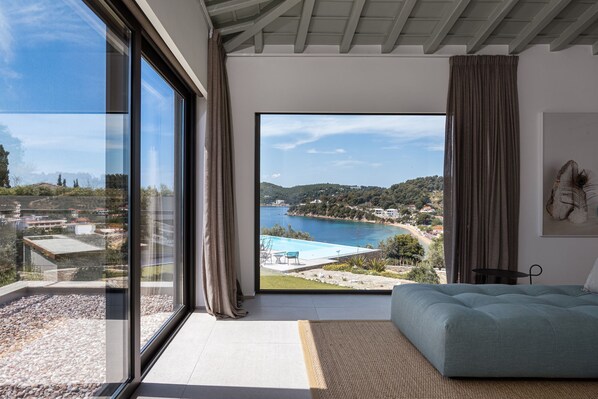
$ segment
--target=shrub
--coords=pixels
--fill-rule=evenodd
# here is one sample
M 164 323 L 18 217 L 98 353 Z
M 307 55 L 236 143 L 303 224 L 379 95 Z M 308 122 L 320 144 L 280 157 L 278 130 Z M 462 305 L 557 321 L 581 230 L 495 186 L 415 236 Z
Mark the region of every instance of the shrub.
M 386 260 L 379 258 L 373 258 L 372 260 L 371 258 L 367 264 L 367 269 L 372 270 L 379 273 L 383 272 L 386 270 L 386 266 L 387 264 Z
M 429 284 L 439 284 L 440 280 L 438 276 L 432 267 L 426 264 L 419 264 L 410 270 L 407 274 L 407 279 L 420 283 Z
M 294 230 L 290 224 L 286 229 L 279 224 L 275 224 L 272 228 L 268 228 L 264 227 L 261 231 L 261 234 L 266 235 L 282 237 L 305 240 L 313 240 L 309 233 L 305 232 L 299 231 Z
M 362 256 L 355 256 L 353 257 L 352 257 L 347 260 L 347 264 L 352 267 L 355 268 L 363 269 L 366 265 L 366 261 L 364 257 Z
M 397 259 L 404 259 L 412 261 L 420 261 L 425 252 L 423 247 L 415 237 L 409 234 L 402 234 L 400 235 L 396 235 L 380 242 L 379 247 L 382 250 L 383 254 L 386 258 Z

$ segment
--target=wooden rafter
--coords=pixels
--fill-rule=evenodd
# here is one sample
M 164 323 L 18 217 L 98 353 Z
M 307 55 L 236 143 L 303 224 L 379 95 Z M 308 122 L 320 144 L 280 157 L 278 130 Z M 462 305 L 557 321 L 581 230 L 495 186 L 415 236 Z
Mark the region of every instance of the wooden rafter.
M 207 5 L 207 10 L 210 16 L 219 15 L 228 12 L 236 11 L 245 8 L 270 1 L 272 0 L 230 0 L 208 6 Z
M 339 53 L 346 53 L 350 50 L 353 39 L 363 8 L 365 4 L 365 0 L 353 0 L 353 4 L 348 21 L 347 21 L 342 39 L 339 48 Z
M 430 54 L 436 52 L 442 42 L 470 2 L 472 0 L 454 0 L 448 11 L 439 22 L 431 36 L 424 45 L 424 54 Z
M 587 10 L 573 23 L 556 39 L 550 44 L 550 51 L 557 51 L 562 50 L 571 44 L 576 38 L 593 24 L 598 18 L 598 3 L 596 3 Z
M 513 41 L 509 46 L 509 53 L 519 53 L 559 14 L 572 0 L 553 0 L 547 4 Z
M 308 31 L 312 16 L 313 10 L 315 4 L 315 0 L 304 0 L 302 11 L 296 36 L 294 46 L 294 53 L 303 53 L 305 48 Z
M 227 52 L 233 51 L 239 46 L 247 40 L 251 38 L 265 27 L 271 23 L 277 18 L 282 15 L 300 2 L 302 0 L 284 0 L 280 1 L 276 1 L 269 10 L 263 13 L 246 29 L 224 44 L 224 47 Z
M 503 0 L 490 16 L 488 20 L 479 30 L 471 41 L 467 44 L 467 53 L 474 53 L 480 49 L 488 38 L 518 2 L 520 0 Z
M 390 53 L 394 48 L 399 37 L 401 32 L 403 29 L 408 18 L 417 2 L 417 0 L 405 0 L 398 14 L 395 18 L 391 27 L 381 47 L 381 53 Z

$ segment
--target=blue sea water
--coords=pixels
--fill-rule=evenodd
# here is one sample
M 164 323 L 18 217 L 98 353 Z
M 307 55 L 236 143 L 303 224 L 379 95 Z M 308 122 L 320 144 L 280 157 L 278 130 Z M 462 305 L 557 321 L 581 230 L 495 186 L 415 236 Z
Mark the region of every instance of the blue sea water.
M 298 216 L 292 216 L 286 215 L 288 207 L 274 207 L 262 206 L 260 209 L 260 227 L 273 227 L 276 223 L 286 228 L 289 224 L 295 230 L 307 232 L 312 236 L 315 241 L 353 246 L 364 246 L 368 244 L 377 247 L 379 242 L 389 237 L 399 234 L 410 234 L 407 230 L 394 226 L 370 223 L 323 219 L 317 218 Z

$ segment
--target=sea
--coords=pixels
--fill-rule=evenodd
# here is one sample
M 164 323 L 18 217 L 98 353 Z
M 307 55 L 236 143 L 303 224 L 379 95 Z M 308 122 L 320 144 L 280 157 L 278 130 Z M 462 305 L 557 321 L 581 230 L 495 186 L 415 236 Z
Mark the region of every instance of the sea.
M 286 228 L 290 224 L 294 230 L 306 232 L 310 234 L 315 241 L 353 246 L 363 247 L 369 244 L 376 248 L 379 242 L 391 236 L 402 234 L 410 234 L 407 230 L 394 226 L 373 223 L 326 219 L 300 216 L 291 216 L 286 214 L 289 207 L 260 206 L 260 227 L 273 227 L 276 223 Z

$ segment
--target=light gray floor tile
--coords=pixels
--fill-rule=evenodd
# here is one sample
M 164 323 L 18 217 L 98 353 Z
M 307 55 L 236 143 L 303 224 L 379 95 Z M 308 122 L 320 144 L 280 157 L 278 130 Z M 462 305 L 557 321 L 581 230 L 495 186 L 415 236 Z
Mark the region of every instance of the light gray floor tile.
M 189 386 L 225 387 L 272 388 L 296 390 L 308 389 L 307 375 L 304 364 L 302 349 L 300 344 L 228 344 L 211 344 L 204 350 L 194 372 L 189 381 Z
M 252 343 L 271 344 L 295 344 L 299 342 L 298 328 L 296 321 L 261 321 L 238 320 L 234 321 L 220 321 L 216 323 L 209 344 L 210 346 L 220 344 L 248 344 Z M 316 309 L 313 309 L 314 314 Z
M 297 294 L 258 294 L 255 298 L 246 300 L 245 304 L 255 303 L 261 306 L 274 307 L 313 307 L 314 305 L 311 295 Z
M 320 320 L 390 320 L 390 306 L 381 305 L 376 307 L 366 306 L 342 307 L 336 307 L 328 308 L 320 307 L 316 309 Z
M 189 379 L 198 360 L 203 350 L 207 343 L 216 322 L 214 318 L 206 314 L 194 313 L 189 318 L 162 354 L 159 359 L 146 376 L 144 381 L 155 383 L 182 384 L 186 384 Z
M 312 299 L 316 308 L 323 307 L 343 307 L 366 306 L 375 306 L 390 303 L 390 295 L 313 295 Z
M 315 311 L 315 307 L 311 306 L 307 307 L 270 307 L 255 305 L 245 307 L 249 313 L 242 321 L 251 320 L 282 321 L 312 320 L 317 319 L 317 314 Z

